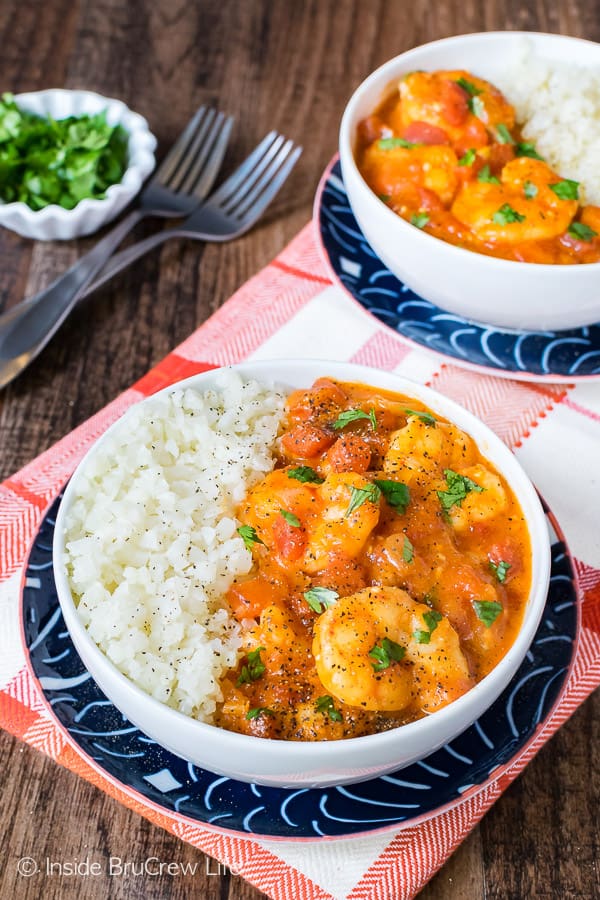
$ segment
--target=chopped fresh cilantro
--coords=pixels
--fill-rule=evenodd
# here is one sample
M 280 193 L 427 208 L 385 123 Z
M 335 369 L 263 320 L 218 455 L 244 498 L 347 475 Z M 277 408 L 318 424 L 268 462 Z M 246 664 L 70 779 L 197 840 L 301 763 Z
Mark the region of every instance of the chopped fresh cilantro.
M 322 484 L 325 479 L 318 475 L 318 474 L 311 466 L 299 466 L 286 470 L 287 477 L 294 479 L 302 483 L 309 483 Z
M 538 154 L 533 143 L 527 142 L 518 142 L 516 145 L 516 155 L 541 160 L 543 161 L 543 157 Z
M 492 215 L 492 221 L 497 224 L 502 226 L 517 222 L 521 222 L 525 220 L 526 216 L 517 212 L 507 202 Z
M 538 193 L 538 187 L 534 183 L 530 181 L 526 181 L 524 185 L 524 194 L 526 198 L 530 199 L 535 197 Z
M 474 148 L 469 148 L 458 161 L 458 166 L 472 166 L 473 162 L 474 162 L 476 157 L 476 152 Z
M 416 213 L 411 216 L 410 222 L 416 227 L 420 229 L 424 228 L 430 220 L 428 215 L 424 213 Z
M 558 197 L 563 200 L 579 200 L 579 182 L 568 179 L 564 179 L 556 183 L 548 185 Z
M 324 610 L 332 605 L 339 598 L 339 594 L 334 590 L 322 587 L 313 587 L 304 593 L 304 597 L 311 609 L 318 614 L 321 614 Z
M 379 199 L 383 202 L 386 203 L 390 201 L 391 199 L 391 195 L 385 194 L 381 193 L 383 194 L 378 194 Z
M 345 516 L 347 517 L 366 502 L 378 503 L 382 493 L 377 484 L 373 483 L 363 488 L 357 488 L 351 485 L 351 497 L 349 505 L 346 511 Z
M 317 711 L 328 715 L 332 721 L 341 722 L 343 721 L 343 715 L 335 708 L 333 698 L 327 694 L 318 698 L 315 703 L 315 707 Z
M 108 125 L 105 111 L 92 115 L 87 114 L 59 119 L 46 118 L 20 108 L 11 93 L 4 93 L 0 101 L 0 200 L 6 203 L 21 201 L 36 211 L 55 203 L 69 211 L 85 198 L 105 199 L 107 187 L 120 182 L 127 167 L 128 153 L 128 134 L 121 124 Z
M 301 528 L 301 523 L 298 517 L 294 514 L 282 508 L 279 510 L 281 515 L 288 524 L 295 528 Z
M 568 234 L 578 240 L 589 241 L 598 236 L 598 233 L 584 223 L 578 222 L 573 222 L 567 230 Z
M 442 619 L 442 615 L 438 612 L 433 610 L 423 614 L 423 618 L 428 628 L 428 631 L 418 629 L 413 632 L 413 636 L 417 643 L 426 644 L 430 643 L 431 635 Z
M 379 149 L 386 150 L 394 149 L 400 147 L 410 149 L 417 145 L 400 137 L 390 137 L 381 139 L 378 142 Z
M 255 527 L 248 525 L 243 525 L 237 528 L 237 532 L 243 540 L 247 550 L 251 551 L 253 544 L 257 543 L 265 545 L 263 540 L 258 536 Z
M 389 667 L 393 661 L 401 661 L 404 657 L 407 649 L 389 638 L 383 638 L 380 643 L 376 643 L 368 655 L 376 662 L 370 663 L 375 671 L 381 671 Z
M 447 513 L 455 505 L 460 506 L 462 502 L 471 491 L 483 492 L 484 488 L 477 484 L 466 476 L 461 475 L 450 469 L 445 469 L 444 472 L 448 489 L 447 491 L 436 491 L 443 510 Z
M 499 123 L 495 128 L 498 141 L 502 144 L 514 144 L 515 142 L 509 130 L 505 124 Z
M 387 503 L 395 509 L 402 515 L 408 506 L 410 498 L 409 490 L 408 486 L 403 483 L 386 479 L 374 479 L 374 484 L 379 488 Z
M 432 414 L 425 411 L 413 410 L 414 409 L 405 408 L 404 411 L 407 415 L 417 416 L 422 423 L 428 426 L 435 427 L 436 423 L 436 419 Z
M 246 720 L 252 720 L 257 718 L 261 715 L 267 715 L 272 716 L 275 714 L 274 711 L 267 707 L 257 707 L 249 710 L 246 715 Z
M 478 96 L 475 96 L 470 98 L 468 102 L 468 107 L 471 112 L 479 119 L 483 120 L 486 115 L 485 107 L 482 101 Z
M 414 548 L 410 540 L 406 534 L 404 538 L 402 554 L 404 562 L 409 563 L 413 562 L 414 554 Z
M 456 80 L 456 82 L 470 97 L 474 97 L 482 93 L 482 90 L 476 87 L 473 83 L 462 77 Z
M 266 668 L 260 657 L 260 653 L 265 650 L 265 647 L 261 646 L 247 653 L 247 663 L 243 665 L 239 676 L 235 684 L 239 686 L 246 683 L 251 683 L 259 679 L 264 673 Z
M 489 164 L 487 164 L 482 167 L 478 173 L 477 180 L 482 183 L 500 184 L 499 180 L 496 176 L 492 175 Z
M 503 560 L 501 560 L 497 563 L 489 559 L 489 565 L 491 570 L 495 575 L 498 581 L 502 583 L 506 580 L 507 571 L 511 568 L 511 564 Z
M 473 605 L 477 616 L 488 629 L 493 624 L 503 610 L 503 608 L 501 604 L 495 601 L 473 601 Z
M 341 429 L 350 423 L 359 420 L 366 419 L 370 421 L 374 431 L 377 427 L 377 423 L 374 409 L 372 408 L 368 413 L 360 409 L 354 409 L 346 410 L 341 413 L 333 424 L 333 428 L 337 430 Z

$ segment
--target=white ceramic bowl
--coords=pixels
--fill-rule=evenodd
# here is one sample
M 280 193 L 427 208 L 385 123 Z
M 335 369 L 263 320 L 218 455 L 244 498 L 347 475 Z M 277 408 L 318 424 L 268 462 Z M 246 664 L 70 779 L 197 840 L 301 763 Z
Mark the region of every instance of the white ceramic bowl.
M 489 32 L 452 37 L 417 47 L 387 62 L 370 75 L 356 90 L 347 105 L 341 123 L 339 146 L 343 176 L 350 203 L 357 220 L 369 243 L 390 270 L 418 294 L 443 308 L 464 318 L 508 329 L 545 330 L 574 328 L 600 321 L 600 263 L 577 265 L 554 265 L 526 263 L 489 257 L 449 244 L 409 224 L 385 205 L 366 184 L 355 163 L 354 154 L 357 124 L 375 109 L 402 75 L 417 69 L 428 70 L 462 68 L 493 82 L 516 59 L 523 40 L 528 39 L 536 55 L 545 60 L 600 68 L 600 44 L 558 35 L 516 32 Z
M 91 639 L 76 610 L 66 573 L 64 539 L 66 517 L 75 495 L 87 459 L 99 451 L 114 426 L 97 442 L 75 472 L 65 492 L 57 518 L 53 550 L 56 585 L 63 616 L 80 657 L 105 694 L 138 727 L 170 751 L 210 771 L 240 780 L 287 787 L 305 787 L 349 783 L 385 774 L 424 757 L 462 732 L 494 702 L 510 681 L 531 644 L 546 601 L 550 567 L 549 536 L 542 507 L 534 488 L 511 452 L 493 432 L 463 408 L 439 394 L 399 376 L 362 366 L 336 362 L 310 361 L 267 361 L 236 365 L 241 374 L 290 389 L 310 386 L 317 377 L 328 375 L 340 380 L 356 381 L 407 394 L 419 400 L 469 433 L 485 455 L 507 479 L 520 501 L 529 529 L 532 546 L 532 585 L 521 629 L 514 644 L 494 670 L 463 696 L 428 717 L 383 733 L 333 742 L 285 742 L 238 734 L 196 721 L 152 698 L 119 672 Z M 203 390 L 214 385 L 215 372 L 205 372 L 178 384 Z
M 137 194 L 154 167 L 156 141 L 143 117 L 129 109 L 122 101 L 105 97 L 89 91 L 51 89 L 15 95 L 16 105 L 39 115 L 50 115 L 57 120 L 73 115 L 94 114 L 106 110 L 108 124 L 121 124 L 129 135 L 127 168 L 120 182 L 107 188 L 105 199 L 83 199 L 71 210 L 52 204 L 36 212 L 22 202 L 0 203 L 0 225 L 15 231 L 25 237 L 41 240 L 63 240 L 76 238 L 96 231 L 116 217 Z

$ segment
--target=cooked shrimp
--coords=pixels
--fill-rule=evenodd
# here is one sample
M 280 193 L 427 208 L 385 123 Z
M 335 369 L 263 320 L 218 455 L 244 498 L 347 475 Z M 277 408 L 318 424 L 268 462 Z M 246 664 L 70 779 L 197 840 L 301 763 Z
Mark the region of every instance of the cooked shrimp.
M 472 439 L 456 426 L 439 422 L 434 425 L 426 424 L 417 414 L 408 418 L 406 425 L 391 435 L 390 443 L 384 462 L 385 471 L 409 483 L 421 474 L 441 473 L 445 469 L 468 464 L 473 459 L 474 447 Z
M 459 505 L 454 505 L 449 512 L 450 519 L 455 530 L 461 532 L 489 521 L 497 516 L 505 510 L 507 505 L 507 496 L 499 476 L 480 464 L 469 467 L 460 469 L 459 474 L 471 479 L 474 483 L 483 489 L 482 491 L 473 490 L 469 492 Z
M 427 605 L 416 602 L 402 589 L 391 587 L 367 587 L 352 595 L 340 599 L 317 619 L 314 630 L 313 651 L 318 676 L 327 692 L 348 705 L 379 711 L 400 711 L 410 706 L 425 713 L 433 712 L 467 691 L 472 683 L 465 658 L 460 648 L 458 636 L 446 618 L 437 616 L 434 627 L 430 629 L 432 611 Z M 385 654 L 385 640 L 399 659 L 390 658 L 387 666 L 381 666 L 373 650 L 381 647 Z M 429 641 L 418 642 L 415 634 L 429 632 Z
M 351 560 L 359 554 L 379 520 L 380 514 L 379 500 L 369 499 L 369 493 L 357 496 L 361 502 L 350 512 L 351 503 L 357 492 L 372 491 L 373 487 L 371 482 L 356 473 L 346 472 L 329 474 L 324 483 L 318 487 L 317 491 L 321 504 L 320 512 L 309 533 L 306 551 L 304 558 L 304 571 L 311 573 L 318 572 L 327 567 L 331 557 L 342 552 Z
M 459 141 L 467 129 L 473 131 L 472 126 L 479 122 L 483 124 L 483 140 L 470 146 L 481 146 L 486 143 L 485 128 L 491 131 L 499 124 L 503 124 L 510 130 L 514 125 L 514 111 L 499 90 L 488 82 L 462 70 L 455 71 L 413 72 L 401 81 L 400 88 L 402 123 L 406 128 L 414 121 L 425 122 L 443 129 L 453 141 Z M 473 111 L 473 100 L 476 96 L 477 116 Z
M 504 165 L 499 184 L 478 181 L 467 183 L 459 193 L 450 210 L 458 220 L 469 227 L 479 239 L 512 243 L 557 237 L 566 231 L 578 208 L 577 200 L 561 199 L 551 188 L 562 180 L 544 161 L 520 157 Z
M 373 190 L 378 194 L 389 195 L 393 200 L 397 194 L 399 203 L 407 184 L 431 192 L 445 204 L 451 203 L 458 186 L 458 178 L 455 170 L 458 162 L 456 154 L 453 149 L 447 146 L 416 145 L 410 148 L 399 146 L 388 146 L 386 142 L 376 142 L 365 149 L 362 170 L 365 178 Z

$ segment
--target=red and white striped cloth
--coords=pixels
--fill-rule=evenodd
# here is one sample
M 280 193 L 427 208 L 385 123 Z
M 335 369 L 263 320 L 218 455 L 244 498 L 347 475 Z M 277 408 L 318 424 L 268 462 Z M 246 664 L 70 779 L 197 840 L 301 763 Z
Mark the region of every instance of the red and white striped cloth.
M 264 270 L 244 285 L 217 313 L 147 375 L 108 406 L 0 486 L 0 725 L 103 789 L 133 809 L 217 859 L 277 900 L 367 900 L 371 898 L 413 898 L 551 735 L 600 682 L 600 480 L 597 476 L 600 451 L 600 380 L 570 385 L 519 382 L 472 373 L 445 363 L 403 342 L 363 311 L 330 282 L 310 225 Z M 576 659 L 565 694 L 549 720 L 510 768 L 486 788 L 423 824 L 398 831 L 347 840 L 306 843 L 249 839 L 210 830 L 146 804 L 140 796 L 131 796 L 92 767 L 69 744 L 47 710 L 26 667 L 19 631 L 21 571 L 32 539 L 45 510 L 89 446 L 129 405 L 173 382 L 210 366 L 250 359 L 307 357 L 350 360 L 397 372 L 427 384 L 458 401 L 488 423 L 515 452 L 558 519 L 575 560 L 582 598 L 582 630 Z

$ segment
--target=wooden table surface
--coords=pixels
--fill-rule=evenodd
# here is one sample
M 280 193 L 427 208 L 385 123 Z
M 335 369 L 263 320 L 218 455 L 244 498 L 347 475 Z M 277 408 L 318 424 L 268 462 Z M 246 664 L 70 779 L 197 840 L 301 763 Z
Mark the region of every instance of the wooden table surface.
M 1 87 L 14 93 L 52 87 L 85 88 L 120 98 L 148 119 L 163 152 L 199 103 L 213 103 L 236 116 L 234 139 L 225 165 L 232 168 L 268 130 L 275 127 L 305 145 L 302 161 L 260 225 L 239 241 L 221 246 L 172 241 L 105 287 L 72 317 L 29 370 L 0 395 L 0 479 L 9 476 L 127 388 L 217 309 L 239 285 L 265 265 L 308 220 L 318 177 L 336 149 L 338 124 L 345 102 L 356 85 L 377 65 L 414 45 L 453 34 L 498 29 L 543 30 L 600 40 L 600 0 L 539 0 L 530 3 L 463 0 L 371 0 L 53 0 L 40 3 L 0 0 Z M 4 734 L 0 735 L 1 807 L 0 897 L 33 898 L 229 898 L 252 900 L 264 896 L 236 875 L 222 870 L 198 851 L 147 822 L 37 752 Z M 590 898 L 600 896 L 598 815 L 600 778 L 600 696 L 588 700 L 539 754 L 421 894 L 422 898 Z M 42 288 L 94 241 L 37 244 L 0 229 L 0 309 Z M 70 876 L 26 879 L 18 876 L 15 863 L 22 856 L 62 861 L 107 859 L 111 854 L 140 862 L 147 858 L 200 864 L 195 878 L 164 876 Z M 154 222 L 137 230 L 138 238 L 160 226 Z

